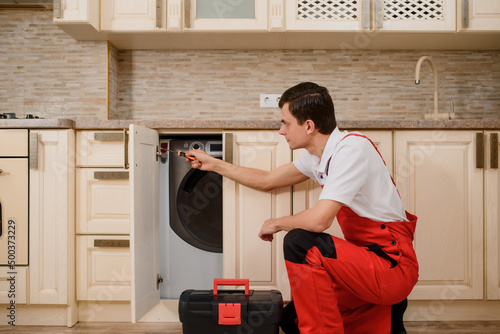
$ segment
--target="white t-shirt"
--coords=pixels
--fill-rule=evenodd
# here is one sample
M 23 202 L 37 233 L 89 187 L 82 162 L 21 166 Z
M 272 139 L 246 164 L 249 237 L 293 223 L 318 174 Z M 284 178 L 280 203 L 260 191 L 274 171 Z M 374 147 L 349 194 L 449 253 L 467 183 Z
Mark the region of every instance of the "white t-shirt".
M 369 140 L 363 137 L 353 135 L 343 139 L 349 132 L 340 132 L 337 127 L 329 137 L 321 159 L 306 152 L 293 163 L 298 170 L 323 186 L 319 199 L 335 200 L 349 207 L 359 216 L 382 222 L 407 221 L 404 207 L 386 166 L 382 158 Z

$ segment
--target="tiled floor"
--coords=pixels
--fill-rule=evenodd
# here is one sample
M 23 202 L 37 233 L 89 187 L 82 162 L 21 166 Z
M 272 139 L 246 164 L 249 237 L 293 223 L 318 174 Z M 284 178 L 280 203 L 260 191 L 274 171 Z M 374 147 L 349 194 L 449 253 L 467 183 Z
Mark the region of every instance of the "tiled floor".
M 181 325 L 177 324 L 161 323 L 144 323 L 134 324 L 112 323 L 91 323 L 93 324 L 77 323 L 73 328 L 57 327 L 48 327 L 18 326 L 14 327 L 8 326 L 0 326 L 0 332 L 5 333 L 17 332 L 28 333 L 51 333 L 55 334 L 62 333 L 77 333 L 81 334 L 90 333 L 114 333 L 118 334 L 135 333 L 153 333 L 176 334 L 182 334 Z M 487 321 L 475 322 L 467 321 L 465 322 L 410 322 L 406 323 L 406 327 L 408 334 L 432 333 L 433 334 L 500 334 L 500 321 Z

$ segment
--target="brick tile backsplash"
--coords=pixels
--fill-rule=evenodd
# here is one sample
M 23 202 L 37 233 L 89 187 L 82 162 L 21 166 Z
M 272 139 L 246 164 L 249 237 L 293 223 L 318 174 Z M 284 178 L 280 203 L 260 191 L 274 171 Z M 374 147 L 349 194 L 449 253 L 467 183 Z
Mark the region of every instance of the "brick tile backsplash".
M 304 81 L 312 81 L 327 87 L 332 94 L 338 119 L 420 119 L 433 109 L 433 80 L 430 66 L 424 62 L 421 71 L 421 85 L 414 85 L 415 65 L 420 56 L 429 55 L 434 59 L 439 77 L 439 111 L 450 112 L 452 101 L 457 118 L 500 119 L 500 51 L 405 51 L 353 50 L 141 50 L 135 51 L 119 50 L 104 41 L 75 41 L 52 23 L 52 12 L 47 10 L 0 10 L 0 112 L 16 112 L 18 118 L 30 113 L 46 118 L 99 119 L 114 119 L 278 119 L 281 111 L 274 108 L 259 108 L 259 97 L 261 93 L 279 94 L 292 85 Z M 106 85 L 109 77 L 109 91 Z

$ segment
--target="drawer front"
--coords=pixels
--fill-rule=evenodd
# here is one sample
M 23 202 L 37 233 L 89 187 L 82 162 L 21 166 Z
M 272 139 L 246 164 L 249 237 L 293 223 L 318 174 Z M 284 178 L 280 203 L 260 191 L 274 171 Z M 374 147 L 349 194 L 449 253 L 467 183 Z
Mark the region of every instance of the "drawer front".
M 76 234 L 130 234 L 130 191 L 129 174 L 128 170 L 116 169 L 78 168 L 76 172 L 77 191 L 76 198 L 77 207 Z
M 13 301 L 17 304 L 26 304 L 27 288 L 27 267 L 15 267 L 13 270 L 8 267 L 0 267 L 0 304 L 9 304 Z
M 28 130 L 24 129 L 7 129 L 5 130 L 0 130 L 0 157 L 28 157 Z
M 78 131 L 76 139 L 76 163 L 77 167 L 116 167 L 127 168 L 127 137 L 125 131 Z
M 131 267 L 130 242 L 129 237 L 107 236 L 76 236 L 77 258 L 77 300 L 108 301 L 130 301 L 131 291 Z

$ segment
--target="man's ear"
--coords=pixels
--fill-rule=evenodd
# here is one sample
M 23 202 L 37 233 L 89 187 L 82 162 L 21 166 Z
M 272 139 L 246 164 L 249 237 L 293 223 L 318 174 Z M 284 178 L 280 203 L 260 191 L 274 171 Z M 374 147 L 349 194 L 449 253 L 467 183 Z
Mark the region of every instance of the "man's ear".
M 309 119 L 305 121 L 306 125 L 306 129 L 308 134 L 313 133 L 315 129 L 315 125 L 313 121 Z

